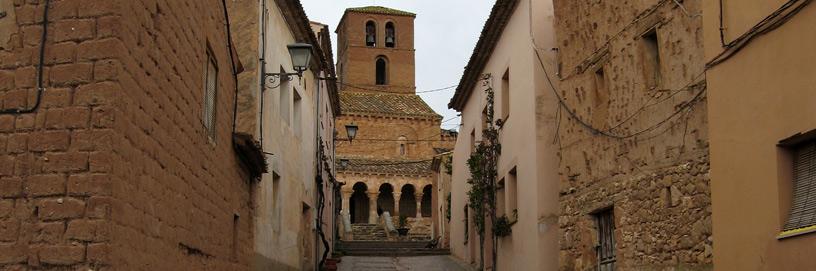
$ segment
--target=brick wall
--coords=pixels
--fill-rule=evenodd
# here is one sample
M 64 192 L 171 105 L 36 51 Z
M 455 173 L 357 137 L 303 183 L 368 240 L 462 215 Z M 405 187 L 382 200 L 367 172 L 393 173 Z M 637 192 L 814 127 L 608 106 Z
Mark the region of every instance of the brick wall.
M 613 206 L 615 219 L 616 263 L 618 270 L 662 270 L 680 267 L 690 270 L 710 269 L 712 244 L 708 146 L 706 122 L 705 98 L 688 108 L 682 106 L 700 92 L 702 87 L 687 87 L 705 79 L 699 75 L 703 67 L 702 35 L 700 13 L 700 1 L 681 1 L 688 14 L 673 1 L 571 1 L 555 0 L 555 5 L 560 74 L 559 90 L 566 103 L 583 120 L 599 130 L 610 131 L 617 135 L 630 135 L 644 131 L 636 136 L 619 139 L 604 136 L 591 132 L 562 109 L 559 134 L 561 148 L 560 183 L 561 218 L 559 222 L 563 235 L 560 242 L 560 270 L 588 270 L 596 268 L 597 258 L 595 247 L 598 243 L 597 221 L 592 213 Z M 660 85 L 650 88 L 643 34 L 656 27 L 661 72 Z M 603 78 L 604 87 L 596 81 L 599 77 Z
M 53 0 L 51 5 L 45 63 L 45 90 L 41 106 L 34 114 L 0 115 L 0 249 L 0 268 L 43 268 L 94 269 L 108 267 L 118 270 L 222 270 L 247 268 L 251 244 L 248 180 L 232 153 L 231 136 L 235 82 L 232 77 L 221 1 L 140 1 Z M 11 35 L 11 46 L 0 50 L 0 99 L 5 109 L 33 105 L 41 18 L 44 0 L 13 1 L 19 31 Z M 204 71 L 208 43 L 218 63 L 217 135 L 214 142 L 208 142 L 202 121 Z M 233 253 L 233 237 L 236 232 L 238 242 Z M 237 227 L 233 228 L 234 214 L 239 216 Z
M 338 26 L 338 75 L 344 83 L 360 87 L 398 93 L 415 93 L 415 61 L 414 38 L 414 17 L 350 12 L 345 14 L 342 24 Z M 386 86 L 379 86 L 375 84 L 376 73 L 375 61 L 378 56 L 386 56 L 388 64 L 387 68 L 388 80 Z M 365 24 L 369 21 L 376 21 L 377 31 L 377 40 L 376 47 L 367 47 L 365 43 Z M 396 35 L 396 43 L 394 48 L 385 48 L 385 26 L 388 21 L 394 23 Z M 366 91 L 363 89 L 349 87 L 353 91 Z

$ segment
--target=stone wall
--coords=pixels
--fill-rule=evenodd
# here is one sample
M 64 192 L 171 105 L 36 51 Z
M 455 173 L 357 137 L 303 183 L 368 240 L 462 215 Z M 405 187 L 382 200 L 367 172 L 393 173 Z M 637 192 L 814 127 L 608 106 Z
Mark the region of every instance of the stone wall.
M 46 90 L 39 108 L 32 114 L 0 115 L 0 254 L 0 267 L 12 269 L 127 269 L 206 270 L 247 269 L 251 242 L 248 178 L 235 157 L 231 142 L 235 82 L 233 78 L 222 6 L 218 2 L 182 1 L 104 1 L 63 0 L 51 2 L 44 78 Z M 13 1 L 19 32 L 11 34 L 10 46 L 0 49 L 0 98 L 5 109 L 33 106 L 41 20 L 45 1 Z M 208 47 L 219 66 L 215 141 L 209 141 L 202 122 L 205 65 Z
M 407 117 L 386 117 L 355 115 L 341 115 L 336 121 L 340 138 L 347 138 L 345 126 L 352 123 L 359 127 L 355 142 L 337 141 L 337 157 L 351 157 L 385 159 L 429 160 L 435 153 L 433 148 L 451 148 L 456 139 L 447 135 L 443 137 L 439 119 L 427 119 Z M 400 156 L 400 136 L 405 136 L 406 156 Z
M 560 263 L 561 270 L 590 270 L 596 268 L 597 258 L 595 247 L 598 243 L 597 221 L 593 215 L 597 211 L 612 207 L 615 216 L 616 266 L 618 270 L 639 270 L 710 269 L 712 244 L 707 131 L 704 88 L 702 38 L 699 1 L 681 1 L 682 7 L 675 1 L 575 1 L 555 0 L 557 42 L 559 51 L 558 89 L 573 116 L 562 107 L 559 128 L 561 186 L 560 197 L 562 213 L 559 223 L 562 231 Z M 651 63 L 649 42 L 650 33 L 654 33 L 658 60 Z

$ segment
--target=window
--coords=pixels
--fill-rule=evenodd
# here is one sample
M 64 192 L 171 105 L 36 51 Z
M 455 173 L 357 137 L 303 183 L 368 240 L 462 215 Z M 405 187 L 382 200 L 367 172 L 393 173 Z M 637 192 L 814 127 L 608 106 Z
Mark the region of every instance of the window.
M 469 234 L 469 226 L 470 220 L 469 211 L 469 207 L 466 203 L 463 210 L 464 212 L 464 244 L 468 244 Z
M 656 28 L 647 32 L 641 36 L 643 51 L 642 55 L 643 61 L 643 73 L 647 89 L 654 89 L 659 87 L 661 79 L 662 78 L 658 37 Z
M 387 22 L 385 28 L 385 46 L 391 48 L 395 47 L 395 38 L 396 40 L 395 33 L 394 24 L 391 22 Z
M 294 133 L 296 137 L 300 137 L 302 133 L 301 123 L 302 121 L 302 99 L 298 92 L 293 89 L 294 98 L 293 115 L 293 125 Z
M 505 121 L 508 119 L 510 111 L 510 80 L 509 67 L 505 72 L 502 78 L 501 101 L 501 112 L 502 120 Z
M 280 94 L 280 107 L 279 105 L 280 113 L 280 117 L 286 124 L 290 124 L 291 91 L 292 91 L 289 81 L 285 80 L 281 80 L 281 84 L 279 88 Z M 281 66 L 280 71 L 281 73 L 285 73 L 285 71 Z
M 366 33 L 366 37 L 365 41 L 367 46 L 371 47 L 375 47 L 376 45 L 376 26 L 374 22 L 369 20 L 366 24 L 365 33 Z
M 280 232 L 281 228 L 282 220 L 283 216 L 281 214 L 282 210 L 281 206 L 280 198 L 282 194 L 280 185 L 281 181 L 281 176 L 277 172 L 273 172 L 272 191 L 272 197 L 271 201 L 272 205 L 273 231 Z
M 592 112 L 592 123 L 600 127 L 605 127 L 608 116 L 609 95 L 607 90 L 605 73 L 603 67 L 599 67 L 593 74 L 594 78 L 594 86 L 592 94 L 593 105 Z
M 514 166 L 508 173 L 506 178 L 505 189 L 506 196 L 507 200 L 506 209 L 509 214 L 514 215 L 518 207 L 518 197 L 517 174 L 517 170 Z M 511 221 L 513 218 L 511 216 Z
M 496 215 L 501 216 L 505 215 L 506 211 L 506 195 L 507 193 L 506 178 L 502 178 L 497 184 L 496 191 Z
M 603 271 L 611 271 L 615 270 L 615 263 L 616 259 L 615 252 L 615 237 L 614 233 L 615 229 L 614 214 L 613 208 L 611 207 L 595 213 L 595 218 L 597 222 L 598 232 L 598 238 L 599 242 L 596 247 L 598 259 L 598 270 Z
M 232 232 L 232 240 L 231 247 L 232 252 L 231 257 L 234 262 L 238 259 L 238 234 L 239 216 L 235 213 L 233 217 Z
M 793 188 L 791 209 L 787 220 L 782 231 L 789 231 L 808 227 L 816 225 L 816 141 L 812 141 L 793 146 L 791 149 L 793 156 Z
M 401 136 L 398 138 L 399 146 L 399 155 L 404 157 L 405 156 L 407 155 L 406 143 L 407 139 L 405 136 Z
M 215 59 L 212 54 L 208 49 L 207 54 L 207 62 L 205 74 L 205 87 L 204 100 L 203 121 L 208 136 L 211 140 L 215 140 L 216 132 L 215 126 L 216 116 L 217 92 L 217 80 L 218 70 Z
M 376 85 L 386 85 L 387 83 L 387 62 L 385 58 L 383 57 L 378 57 L 376 61 Z
M 476 148 L 475 129 L 471 131 L 470 135 L 469 146 L 470 152 L 471 154 L 475 153 Z

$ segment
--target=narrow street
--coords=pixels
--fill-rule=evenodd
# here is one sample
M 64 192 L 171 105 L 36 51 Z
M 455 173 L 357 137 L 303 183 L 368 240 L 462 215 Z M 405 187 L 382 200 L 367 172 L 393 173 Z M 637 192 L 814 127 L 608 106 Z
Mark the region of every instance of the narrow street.
M 338 270 L 343 271 L 365 271 L 374 270 L 381 271 L 392 270 L 403 271 L 410 270 L 433 271 L 466 271 L 471 270 L 453 259 L 449 256 L 441 255 L 436 256 L 397 257 L 380 257 L 358 256 L 347 256 L 342 258 L 342 262 L 338 263 Z

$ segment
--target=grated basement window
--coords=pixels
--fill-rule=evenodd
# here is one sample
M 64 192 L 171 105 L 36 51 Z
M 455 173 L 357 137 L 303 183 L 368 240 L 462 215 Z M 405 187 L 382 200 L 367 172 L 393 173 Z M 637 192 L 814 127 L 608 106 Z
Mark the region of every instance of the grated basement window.
M 793 152 L 793 186 L 792 203 L 788 219 L 784 226 L 783 231 L 789 231 L 808 227 L 816 225 L 816 141 L 811 141 L 797 145 L 791 148 Z
M 204 125 L 208 136 L 211 140 L 215 140 L 216 132 L 215 128 L 216 112 L 217 90 L 217 78 L 218 70 L 215 59 L 209 50 L 207 53 L 207 65 L 205 73 L 205 94 L 203 116 Z

